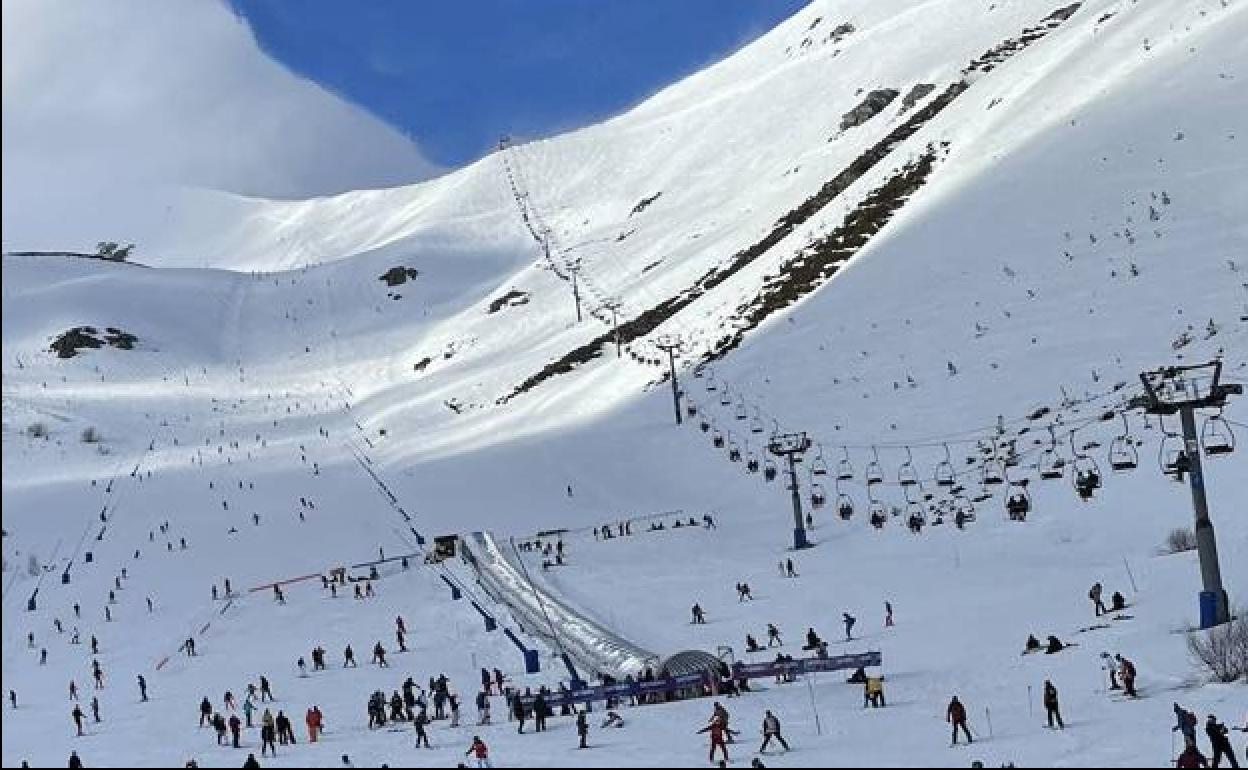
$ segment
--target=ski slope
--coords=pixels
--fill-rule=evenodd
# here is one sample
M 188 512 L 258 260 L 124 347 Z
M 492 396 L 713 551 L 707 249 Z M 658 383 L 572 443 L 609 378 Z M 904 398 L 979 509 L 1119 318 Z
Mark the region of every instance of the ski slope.
M 1139 469 L 1113 474 L 1105 460 L 1141 370 L 1223 357 L 1226 380 L 1248 381 L 1247 11 L 1241 2 L 821 1 L 726 59 L 607 122 L 551 139 L 512 145 L 428 183 L 292 202 L 192 190 L 166 203 L 164 224 L 135 234 L 141 267 L 67 258 L 3 257 L 4 678 L 20 705 L 4 712 L 3 766 L 61 763 L 72 747 L 91 765 L 240 764 L 259 736 L 247 730 L 244 751 L 222 748 L 195 725 L 196 705 L 266 674 L 299 733 L 304 709 L 319 703 L 330 727 L 322 743 L 296 746 L 265 766 L 377 765 L 443 766 L 481 733 L 499 766 L 683 766 L 704 761 L 707 700 L 626 709 L 624 730 L 591 730 L 592 751 L 576 751 L 572 720 L 555 718 L 547 735 L 434 723 L 432 750 L 413 750 L 411 734 L 366 729 L 367 694 L 446 672 L 471 719 L 479 667 L 500 667 L 524 687 L 566 679 L 554 649 L 536 638 L 544 672 L 525 677 L 518 650 L 440 579 L 471 580 L 466 566 L 386 568 L 373 599 L 331 598 L 316 579 L 291 584 L 279 606 L 265 585 L 420 550 L 416 537 L 490 530 L 502 539 L 567 528 L 568 566 L 530 573 L 589 620 L 656 654 L 728 646 L 744 658 L 744 636 L 776 622 L 790 647 L 810 627 L 837 641 L 841 611 L 857 615 L 856 639 L 837 650 L 883 652 L 887 709 L 862 711 L 857 687 L 829 678 L 765 689 L 728 704 L 748 745 L 766 708 L 778 714 L 795 751 L 776 766 L 1000 764 L 1158 766 L 1170 761 L 1171 702 L 1242 725 L 1245 685 L 1208 684 L 1186 655 L 1184 631 L 1197 623 L 1195 554 L 1157 555 L 1168 531 L 1191 523 L 1189 494 L 1156 467 L 1164 429 L 1130 411 L 1126 429 L 1139 443 Z M 906 460 L 937 496 L 934 470 L 947 456 L 975 493 L 978 447 L 1016 442 L 1019 476 L 1035 477 L 1053 419 L 1062 455 L 1087 445 L 1107 479 L 1092 501 L 1080 502 L 1066 478 L 1029 485 L 1034 508 L 1025 524 L 1007 520 L 998 487 L 963 532 L 947 521 L 912 536 L 903 525 L 916 491 L 898 483 Z M 829 467 L 848 458 L 855 479 L 800 474 L 803 503 L 820 483 L 831 504 L 815 512 L 814 549 L 792 554 L 788 492 L 744 467 L 774 431 L 807 431 Z M 1243 450 L 1206 462 L 1210 504 L 1232 603 L 1248 583 Z M 102 723 L 75 739 L 64 690 L 72 677 L 90 700 L 90 656 L 65 640 L 71 624 L 100 639 Z M 587 528 L 671 510 L 715 514 L 717 529 L 685 528 L 597 542 Z M 86 324 L 135 333 L 135 350 L 103 348 L 61 360 L 46 349 L 56 334 Z M 1142 700 L 1122 703 L 1106 694 L 1100 652 L 1121 652 L 1138 665 Z M 1097 630 L 1085 592 L 1096 580 L 1128 596 L 1130 618 Z M 943 709 L 954 692 L 968 705 L 976 747 L 947 749 Z M 677 334 L 686 421 L 674 426 L 661 336 Z M 1060 688 L 1067 730 L 1049 735 L 1038 700 L 1045 678 Z M 844 129 L 842 117 L 879 88 L 899 93 L 878 115 Z M 412 632 L 387 671 L 365 662 L 377 640 L 393 653 L 396 614 Z M 1056 656 L 1018 656 L 1028 632 L 1079 644 Z M 294 661 L 322 644 L 330 670 L 299 678 Z M 626 338 L 621 357 L 609 341 L 612 297 Z M 209 588 L 229 576 L 240 597 L 213 602 Z M 575 266 L 586 319 L 576 324 L 570 278 Z M 479 594 L 473 600 L 519 633 L 507 611 Z M 395 266 L 418 271 L 397 287 L 379 279 Z M 876 457 L 887 482 L 867 489 L 864 471 Z M 782 580 L 775 563 L 791 554 L 802 577 Z M 866 522 L 873 501 L 890 513 L 882 531 Z M 850 521 L 835 517 L 838 491 L 855 502 Z M 154 702 L 139 703 L 133 677 L 144 673 Z M 756 602 L 737 603 L 732 583 L 752 585 Z M 687 624 L 693 602 L 707 609 L 707 626 Z M 899 625 L 883 629 L 883 602 L 892 601 Z M 186 635 L 198 638 L 195 659 L 176 652 Z M 1242 397 L 1224 415 L 1248 424 Z M 339 668 L 348 641 L 361 667 Z M 25 573 L 29 555 L 46 567 L 39 579 Z M 94 446 L 78 440 L 89 425 L 104 438 Z M 934 87 L 903 110 L 918 83 Z

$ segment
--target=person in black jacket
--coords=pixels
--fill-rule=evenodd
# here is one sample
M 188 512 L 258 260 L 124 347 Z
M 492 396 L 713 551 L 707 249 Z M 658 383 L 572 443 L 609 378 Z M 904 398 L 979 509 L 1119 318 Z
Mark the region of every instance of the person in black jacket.
M 1220 766 L 1221 759 L 1225 754 L 1232 768 L 1239 768 L 1235 753 L 1228 736 L 1229 731 L 1225 724 L 1219 723 L 1214 715 L 1210 714 L 1207 719 L 1206 726 L 1206 733 L 1210 741 L 1213 754 L 1212 766 L 1216 768 Z
M 586 715 L 584 711 L 580 711 L 577 715 L 576 726 L 580 741 L 579 748 L 588 748 L 587 743 L 587 737 L 589 729 Z
M 535 731 L 540 732 L 546 730 L 547 708 L 547 704 L 544 695 L 539 691 L 533 703 L 533 710 L 535 726 Z
M 1061 716 L 1057 690 L 1050 680 L 1046 680 L 1044 686 L 1043 702 L 1046 712 L 1049 728 L 1053 728 L 1055 720 L 1059 729 L 1064 729 L 1064 724 Z

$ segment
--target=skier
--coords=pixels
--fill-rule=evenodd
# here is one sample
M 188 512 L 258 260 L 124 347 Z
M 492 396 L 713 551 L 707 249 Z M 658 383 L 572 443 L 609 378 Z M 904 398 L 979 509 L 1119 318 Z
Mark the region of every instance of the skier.
M 262 674 L 259 679 L 260 685 L 260 699 L 262 703 L 266 700 L 273 701 L 275 699 L 271 691 L 269 680 Z
M 843 612 L 843 620 L 845 627 L 846 641 L 852 640 L 852 628 L 856 621 L 855 617 L 846 612 Z
M 762 730 L 764 737 L 762 745 L 760 746 L 759 753 L 765 753 L 766 748 L 770 743 L 773 737 L 779 742 L 785 751 L 789 751 L 790 748 L 780 732 L 780 724 L 778 719 L 770 710 L 766 710 L 762 725 Z
M 478 725 L 483 725 L 490 724 L 489 703 L 489 699 L 487 694 L 487 690 L 482 690 L 476 697 L 476 706 L 478 710 Z
M 250 695 L 245 698 L 244 703 L 242 708 L 244 713 L 247 728 L 253 728 L 252 716 L 256 707 Z
M 17 709 L 17 698 L 16 693 L 14 689 L 9 689 L 9 698 L 12 708 Z
M 1219 723 L 1214 714 L 1208 714 L 1205 730 L 1210 741 L 1213 754 L 1212 766 L 1215 768 L 1219 767 L 1223 756 L 1227 758 L 1232 768 L 1239 768 L 1235 753 L 1228 736 L 1229 732 L 1225 724 Z
M 228 721 L 229 728 L 232 738 L 232 744 L 233 748 L 240 748 L 240 736 L 242 723 L 236 714 L 232 714 Z
M 822 644 L 821 640 L 812 627 L 808 629 L 806 637 L 807 644 L 801 649 L 806 650 L 817 650 Z
M 396 629 L 396 641 L 400 652 L 406 652 L 407 650 L 405 643 L 405 638 L 404 631 L 400 629 Z
M 429 721 L 426 710 L 422 708 L 417 715 L 413 722 L 416 733 L 416 748 L 419 748 L 423 742 L 425 748 L 431 748 L 425 726 Z
M 1209 767 L 1207 759 L 1199 750 L 1195 745 L 1188 745 L 1175 761 L 1177 768 L 1205 768 Z
M 532 705 L 535 727 L 535 732 L 539 732 L 546 731 L 546 722 L 548 710 L 546 701 L 543 693 L 540 689 L 538 694 L 534 700 Z
M 396 616 L 396 626 L 397 630 L 401 633 L 406 634 L 407 630 L 403 618 L 400 616 Z
M 377 642 L 373 650 L 373 657 L 371 662 L 375 663 L 381 667 L 389 667 L 389 665 L 385 659 L 385 651 L 380 642 Z
M 93 634 L 90 641 L 92 653 L 94 655 L 98 655 L 98 649 L 99 645 L 97 637 Z
M 98 697 L 93 696 L 91 703 L 91 707 L 93 714 L 94 722 L 98 723 L 102 721 L 99 714 L 99 704 Z
M 1136 668 L 1132 662 L 1119 654 L 1113 656 L 1120 666 L 1120 676 L 1125 693 L 1128 697 L 1139 697 L 1135 688 Z
M 219 713 L 215 713 L 212 717 L 211 723 L 216 732 L 217 744 L 221 745 L 225 742 L 227 729 L 227 723 L 223 716 Z
M 258 769 L 260 766 L 257 759 L 255 758 L 254 753 L 249 753 L 248 757 L 243 766 L 242 767 L 246 769 L 249 768 L 254 768 Z M 263 756 L 263 750 L 262 753 Z
M 483 691 L 487 695 L 491 694 L 491 682 L 492 682 L 490 673 L 484 666 L 481 670 L 481 682 Z
M 1126 608 L 1126 604 L 1124 596 L 1116 590 L 1111 597 L 1111 609 L 1114 613 L 1120 611 Z
M 496 691 L 498 694 L 502 694 L 505 680 L 504 676 L 500 669 L 494 667 L 493 671 Z
M 354 651 L 349 643 L 344 650 L 344 662 L 343 667 L 358 667 L 354 657 Z
M 1101 582 L 1096 582 L 1089 591 L 1088 597 L 1094 605 L 1095 615 L 1098 617 L 1108 612 L 1103 603 L 1102 598 L 1103 588 Z
M 787 577 L 795 578 L 798 577 L 798 573 L 795 570 L 794 564 L 791 558 L 786 558 L 785 567 Z
M 318 706 L 314 706 L 308 709 L 305 716 L 305 722 L 308 731 L 309 743 L 316 743 L 323 723 L 323 715 Z
M 232 711 L 237 711 L 237 706 L 235 698 L 232 692 L 228 690 L 224 692 L 223 703 L 223 708 Z
M 284 711 L 279 709 L 275 722 L 279 743 L 285 745 L 288 743 L 292 745 L 296 743 L 292 725 L 288 717 L 285 716 Z
M 886 616 L 885 621 L 885 628 L 894 626 L 892 602 L 887 601 L 885 603 Z
M 695 603 L 692 608 L 692 624 L 705 624 L 705 619 L 703 610 L 699 604 Z
M 77 729 L 77 735 L 81 737 L 84 735 L 83 728 L 83 722 L 84 714 L 79 705 L 75 705 L 75 706 L 71 713 L 72 717 Z
M 967 724 L 967 717 L 966 710 L 955 694 L 947 708 L 946 721 L 952 724 L 952 741 L 953 745 L 957 744 L 958 727 L 961 727 L 967 739 L 967 743 L 973 743 L 973 739 L 969 731 Z
M 476 759 L 476 766 L 479 768 L 488 768 L 492 767 L 489 758 L 487 745 L 482 741 L 480 737 L 474 735 L 472 743 L 469 749 L 464 756 L 474 755 Z
M 201 700 L 200 707 L 200 716 L 199 727 L 202 728 L 206 721 L 211 721 L 212 707 L 209 700 L 206 696 Z
M 708 761 L 714 762 L 714 754 L 716 747 L 720 748 L 724 761 L 728 760 L 725 738 L 726 726 L 720 718 L 718 714 L 715 714 L 708 725 L 697 731 L 698 734 L 709 732 L 710 744 Z
M 866 677 L 864 684 L 864 709 L 869 704 L 872 708 L 885 707 L 884 695 L 882 688 L 882 679 L 879 677 Z
M 102 669 L 97 659 L 92 661 L 93 676 L 96 689 L 101 689 L 103 686 L 103 676 Z
M 1043 704 L 1046 710 L 1048 727 L 1052 730 L 1055 720 L 1059 729 L 1064 729 L 1064 725 L 1059 706 L 1058 693 L 1054 685 L 1047 679 L 1044 685 Z
M 1045 650 L 1046 654 L 1054 654 L 1060 652 L 1068 646 L 1064 644 L 1054 635 L 1049 635 L 1047 639 L 1047 645 Z
M 306 669 L 306 665 L 305 661 L 303 657 L 299 657 L 297 661 L 297 666 L 300 672 L 299 676 L 303 678 L 307 676 Z
M 515 697 L 513 705 L 513 713 L 518 723 L 518 733 L 523 735 L 523 730 L 526 713 L 523 703 L 519 697 Z
M 40 654 L 40 658 L 39 665 L 46 665 L 47 656 L 47 652 L 46 648 L 42 648 Z
M 773 642 L 778 646 L 783 646 L 783 644 L 777 627 L 771 623 L 767 623 L 768 645 L 769 649 L 773 644 Z
M 273 755 L 276 756 L 276 730 L 273 717 L 270 710 L 266 708 L 262 716 L 261 721 L 262 757 L 267 750 L 271 750 Z
M 83 765 L 81 760 L 75 751 L 71 751 L 71 754 L 68 761 L 68 768 L 82 768 Z
M 1197 719 L 1194 713 L 1184 709 L 1177 702 L 1172 705 L 1176 718 L 1176 725 L 1172 728 L 1172 732 L 1177 731 L 1181 732 L 1185 741 L 1185 745 L 1190 747 L 1196 745 L 1196 735 Z
M 453 693 L 448 695 L 448 699 L 450 707 L 450 727 L 454 728 L 459 726 L 460 713 L 459 708 L 459 696 Z
M 576 722 L 576 726 L 580 741 L 578 748 L 588 748 L 587 743 L 587 739 L 589 727 L 585 711 L 578 711 Z
M 751 634 L 747 634 L 745 642 L 747 652 L 757 652 L 762 650 L 755 639 Z

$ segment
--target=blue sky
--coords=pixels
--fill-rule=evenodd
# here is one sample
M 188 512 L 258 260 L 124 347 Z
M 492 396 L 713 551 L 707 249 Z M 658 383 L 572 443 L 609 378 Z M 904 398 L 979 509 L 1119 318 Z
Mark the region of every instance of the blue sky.
M 524 137 L 549 135 L 615 115 L 670 83 L 726 55 L 802 8 L 808 0 L 457 0 L 367 0 L 359 3 L 334 0 L 229 0 L 250 23 L 262 48 L 285 66 L 352 101 L 414 138 L 431 161 L 444 166 L 460 165 L 482 155 L 503 133 Z

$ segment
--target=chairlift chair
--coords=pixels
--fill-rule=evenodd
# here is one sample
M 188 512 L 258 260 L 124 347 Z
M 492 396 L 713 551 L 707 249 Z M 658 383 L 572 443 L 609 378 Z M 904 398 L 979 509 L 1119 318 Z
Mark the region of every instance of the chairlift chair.
M 755 415 L 751 421 L 751 433 L 760 434 L 764 432 L 765 428 L 760 409 L 756 406 L 755 411 Z
M 1057 443 L 1055 431 L 1053 426 L 1049 426 L 1050 438 L 1050 446 L 1043 451 L 1037 463 L 1038 472 L 1041 480 L 1052 480 L 1061 479 L 1064 475 L 1065 461 L 1057 451 Z
M 879 462 L 878 451 L 875 447 L 872 447 L 873 459 L 868 465 L 865 472 L 867 482 L 868 486 L 882 483 L 883 479 L 883 475 L 882 468 Z
M 810 468 L 812 475 L 821 476 L 827 474 L 827 466 L 822 454 L 822 447 L 820 443 L 815 457 L 812 461 Z
M 727 386 L 725 385 L 722 391 L 720 399 L 720 406 L 728 406 L 732 404 L 732 399 L 731 395 Z
M 763 476 L 765 481 L 770 483 L 774 481 L 778 475 L 778 471 L 774 462 L 768 457 L 764 459 L 763 470 Z
M 1071 444 L 1074 455 L 1072 481 L 1080 498 L 1085 501 L 1089 500 L 1093 497 L 1093 493 L 1102 486 L 1102 479 L 1099 468 L 1094 458 L 1079 451 L 1074 444 L 1074 431 L 1071 435 Z
M 740 462 L 742 458 L 742 452 L 734 437 L 732 437 L 731 431 L 728 431 L 728 445 L 729 449 L 728 453 L 728 457 L 731 462 Z
M 725 440 L 723 435 L 716 430 L 712 439 L 712 442 L 715 448 L 723 448 L 725 445 Z
M 1138 467 L 1138 453 L 1135 447 L 1135 442 L 1129 431 L 1129 424 L 1125 411 L 1121 415 L 1124 427 L 1123 433 L 1117 436 L 1111 441 L 1109 453 L 1109 464 L 1114 471 L 1119 472 L 1133 470 Z
M 811 504 L 814 509 L 820 509 L 826 504 L 826 494 L 821 483 L 813 483 L 811 489 Z
M 854 506 L 852 498 L 840 488 L 839 479 L 836 484 L 837 496 L 837 502 L 836 506 L 838 514 L 842 520 L 848 520 L 854 516 Z
M 1235 449 L 1235 436 L 1228 423 L 1222 415 L 1220 410 L 1218 415 L 1210 416 L 1205 420 L 1201 430 L 1201 443 L 1207 456 L 1218 456 L 1232 453 Z
M 695 402 L 691 400 L 687 400 L 686 412 L 689 417 L 693 417 L 697 416 L 698 412 L 698 408 Z
M 737 420 L 742 421 L 746 420 L 748 417 L 748 410 L 743 398 L 739 398 L 735 416 Z
M 746 463 L 747 472 L 752 473 L 757 473 L 760 468 L 760 463 L 756 454 L 752 451 L 749 451 Z
M 869 520 L 872 526 L 881 530 L 888 519 L 888 512 L 887 508 L 882 501 L 874 497 L 870 487 L 868 488 L 869 504 Z
M 943 487 L 951 487 L 955 485 L 957 475 L 951 461 L 951 457 L 948 445 L 944 444 L 945 458 L 937 464 L 934 475 L 937 485 Z
M 915 469 L 912 454 L 908 445 L 905 449 L 907 454 L 907 460 L 899 467 L 898 474 L 898 480 L 901 486 L 905 487 L 909 487 L 918 483 L 917 471 Z
M 1005 478 L 1005 466 L 995 455 L 984 460 L 981 469 L 981 483 L 984 485 L 998 485 L 1003 483 Z
M 843 451 L 844 455 L 843 459 L 839 461 L 838 465 L 837 480 L 842 482 L 854 479 L 854 470 L 849 455 L 847 447 L 843 447 Z

